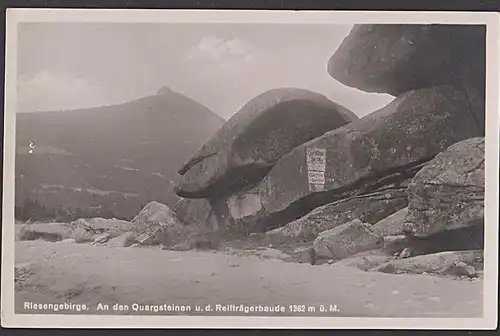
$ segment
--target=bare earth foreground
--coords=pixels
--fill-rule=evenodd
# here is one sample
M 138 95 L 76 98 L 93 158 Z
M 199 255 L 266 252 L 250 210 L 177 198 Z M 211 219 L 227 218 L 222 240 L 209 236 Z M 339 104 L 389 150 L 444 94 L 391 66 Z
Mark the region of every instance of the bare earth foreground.
M 263 306 L 274 308 L 280 304 L 285 312 L 259 314 L 275 316 L 294 315 L 377 317 L 482 317 L 482 280 L 463 281 L 428 275 L 394 275 L 375 272 L 365 272 L 348 266 L 299 264 L 250 256 L 245 257 L 223 252 L 206 252 L 196 251 L 178 252 L 149 248 L 113 248 L 70 243 L 53 243 L 41 241 L 17 241 L 16 246 L 16 267 L 23 270 L 23 274 L 17 274 L 16 293 L 16 312 L 38 314 L 42 313 L 87 314 L 176 314 L 243 315 L 230 305 Z M 85 312 L 73 310 L 38 310 L 24 309 L 28 304 L 61 303 L 87 305 Z M 189 313 L 162 311 L 144 311 L 145 308 L 156 309 L 153 305 L 162 305 L 163 309 L 171 310 L 174 305 L 189 305 L 193 310 Z M 112 311 L 115 303 L 129 306 L 128 311 Z M 193 311 L 197 305 L 205 309 L 210 303 L 211 310 L 200 312 Z M 96 310 L 100 303 L 109 307 L 109 311 Z M 326 311 L 319 311 L 322 304 Z

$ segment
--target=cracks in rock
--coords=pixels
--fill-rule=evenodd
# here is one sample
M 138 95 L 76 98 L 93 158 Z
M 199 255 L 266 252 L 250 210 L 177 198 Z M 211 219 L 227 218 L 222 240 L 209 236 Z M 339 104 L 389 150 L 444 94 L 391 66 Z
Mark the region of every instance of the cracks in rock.
M 456 188 L 460 188 L 467 189 L 469 188 L 473 190 L 477 190 L 477 192 L 484 192 L 484 187 L 479 186 L 477 185 L 457 184 L 442 182 L 419 182 L 424 185 L 443 187 Z
M 466 174 L 469 174 L 479 169 L 481 169 L 479 168 L 485 164 L 485 158 L 483 158 L 477 165 L 470 169 L 465 171 Z
M 303 217 L 315 209 L 325 205 L 354 198 L 362 198 L 374 193 L 381 192 L 380 189 L 390 187 L 394 188 L 394 185 L 399 185 L 404 182 L 415 176 L 421 168 L 427 164 L 435 156 L 433 155 L 417 161 L 382 172 L 374 173 L 347 186 L 323 192 L 313 193 L 298 200 L 292 203 L 286 209 L 271 214 L 254 228 L 258 230 L 272 230 Z
M 217 152 L 206 155 L 200 156 L 198 156 L 193 158 L 188 161 L 178 172 L 181 175 L 183 175 L 195 165 L 204 160 L 210 157 L 214 156 L 218 154 L 218 152 Z

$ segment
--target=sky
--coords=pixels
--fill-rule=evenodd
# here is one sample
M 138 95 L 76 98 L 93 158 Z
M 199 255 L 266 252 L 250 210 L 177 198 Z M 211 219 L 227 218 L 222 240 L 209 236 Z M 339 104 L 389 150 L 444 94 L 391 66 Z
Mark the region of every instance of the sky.
M 166 86 L 199 102 L 227 120 L 249 100 L 269 89 L 283 87 L 297 87 L 321 93 L 333 101 L 349 109 L 360 117 L 387 105 L 394 97 L 383 94 L 371 94 L 347 87 L 333 79 L 327 72 L 327 61 L 350 31 L 351 26 L 327 24 L 204 24 L 134 23 L 23 23 L 18 25 L 18 112 L 41 112 L 49 110 L 66 110 L 116 104 L 155 94 L 159 88 Z

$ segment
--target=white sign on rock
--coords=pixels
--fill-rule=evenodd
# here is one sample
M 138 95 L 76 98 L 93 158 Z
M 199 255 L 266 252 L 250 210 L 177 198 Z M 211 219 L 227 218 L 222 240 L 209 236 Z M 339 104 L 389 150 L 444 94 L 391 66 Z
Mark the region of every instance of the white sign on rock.
M 306 148 L 306 160 L 308 172 L 308 178 L 310 192 L 311 191 L 315 192 L 324 190 L 325 181 L 326 161 L 326 149 L 322 148 Z
M 325 183 L 325 174 L 324 172 L 310 171 L 308 173 L 308 177 L 309 183 L 314 184 L 320 184 L 324 185 Z
M 326 149 L 314 148 L 308 148 L 306 151 L 306 160 L 308 168 L 308 170 L 317 171 L 323 171 L 323 173 L 326 169 Z

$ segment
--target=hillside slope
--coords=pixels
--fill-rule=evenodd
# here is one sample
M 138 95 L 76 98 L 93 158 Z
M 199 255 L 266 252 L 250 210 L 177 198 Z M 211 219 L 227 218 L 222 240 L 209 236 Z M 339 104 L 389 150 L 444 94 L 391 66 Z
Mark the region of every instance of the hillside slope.
M 145 203 L 153 200 L 172 205 L 178 200 L 172 190 L 173 181 L 177 178 L 177 169 L 205 143 L 225 121 L 202 105 L 182 95 L 163 88 L 155 95 L 118 105 L 78 110 L 36 113 L 21 113 L 17 114 L 16 173 L 16 206 L 23 208 L 28 198 L 50 208 L 65 209 L 78 208 L 89 216 L 100 215 L 130 218 L 137 214 Z

